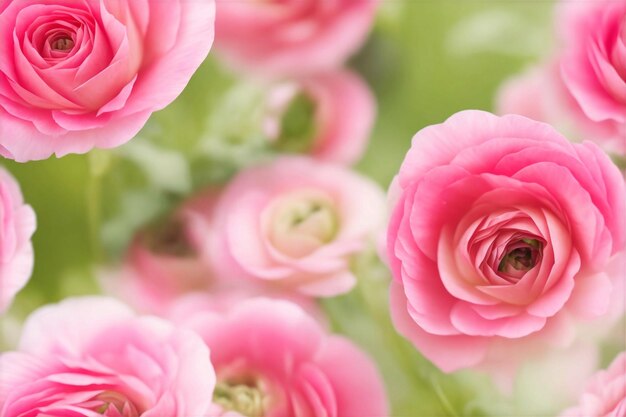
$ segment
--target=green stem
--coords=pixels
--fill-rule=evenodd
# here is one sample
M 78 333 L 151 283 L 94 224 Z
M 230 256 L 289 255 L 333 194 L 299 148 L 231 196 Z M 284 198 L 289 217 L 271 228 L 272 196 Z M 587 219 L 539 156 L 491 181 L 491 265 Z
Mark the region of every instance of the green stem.
M 94 150 L 88 154 L 89 175 L 86 193 L 86 201 L 88 216 L 89 237 L 94 260 L 98 264 L 102 262 L 104 258 L 100 235 L 102 220 L 102 180 L 110 165 L 111 161 L 110 153 L 106 151 Z

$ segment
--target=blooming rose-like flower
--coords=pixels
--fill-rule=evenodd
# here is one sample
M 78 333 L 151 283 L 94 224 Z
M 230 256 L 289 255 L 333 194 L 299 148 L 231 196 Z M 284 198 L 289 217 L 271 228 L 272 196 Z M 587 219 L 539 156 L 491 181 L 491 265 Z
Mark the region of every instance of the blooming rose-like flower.
M 303 157 L 282 157 L 269 164 L 249 169 L 237 175 L 226 188 L 216 208 L 215 232 L 206 252 L 221 276 L 253 279 L 276 287 L 294 289 L 309 296 L 333 296 L 347 291 L 353 287 L 356 280 L 350 269 L 350 259 L 366 248 L 369 241 L 379 232 L 385 212 L 383 192 L 373 182 L 344 168 Z
M 376 110 L 376 102 L 367 85 L 354 73 L 346 71 L 336 71 L 307 77 L 300 80 L 279 84 L 270 91 L 267 106 L 267 115 L 264 125 L 265 132 L 276 149 L 289 152 L 308 153 L 317 159 L 344 164 L 351 164 L 357 162 L 365 152 L 374 122 Z
M 567 345 L 570 341 L 575 320 L 597 318 L 609 313 L 612 290 L 623 277 L 605 272 L 624 248 L 626 191 L 620 172 L 594 143 L 571 144 L 550 126 L 515 115 L 500 117 L 478 111 L 466 111 L 453 116 L 443 124 L 426 128 L 417 134 L 390 192 L 394 207 L 388 230 L 387 252 L 394 279 L 391 290 L 391 308 L 396 328 L 444 372 L 475 366 L 511 367 L 541 345 Z
M 217 384 L 213 396 L 215 407 L 225 414 L 218 413 L 213 415 L 254 417 L 275 416 L 381 417 L 388 416 L 388 405 L 381 378 L 371 360 L 349 341 L 342 337 L 326 335 L 320 326 L 297 306 L 288 302 L 264 299 L 253 299 L 237 304 L 226 313 L 199 312 L 182 320 L 182 325 L 191 328 L 201 336 L 211 350 L 211 358 L 217 374 Z
M 35 214 L 31 207 L 25 204 L 18 184 L 15 180 L 5 169 L 0 167 L 0 297 L 0 313 L 4 312 L 10 305 L 17 292 L 25 286 L 32 273 L 34 260 L 31 238 L 36 228 L 36 219 Z
M 44 159 L 54 154 L 61 156 L 71 153 L 84 153 L 95 147 L 110 148 L 128 141 L 143 127 L 152 112 L 164 108 L 180 94 L 194 72 L 207 55 L 212 43 L 214 27 L 214 0 L 143 0 L 135 1 L 53 0 L 44 2 L 33 0 L 0 0 L 0 36 L 2 43 L 0 50 L 0 155 L 19 161 Z
M 34 313 L 26 323 L 18 351 L 5 353 L 0 356 L 0 413 L 3 417 L 34 416 L 104 416 L 127 417 L 150 416 L 203 416 L 208 412 L 215 383 L 215 375 L 206 346 L 194 332 L 174 328 L 170 323 L 154 318 L 136 317 L 125 307 L 113 299 L 87 297 L 79 299 L 69 299 L 57 305 L 42 308 Z
M 563 412 L 560 417 L 620 417 L 626 415 L 626 353 L 621 353 L 613 362 L 607 370 L 598 372 L 589 382 L 585 391 L 581 397 L 579 405 Z
M 217 2 L 216 45 L 224 59 L 236 67 L 274 77 L 310 74 L 339 67 L 345 60 L 359 48 L 364 41 L 372 24 L 377 6 L 378 0 L 339 0 L 331 2 L 320 2 L 316 0 L 291 0 L 285 1 L 273 0 L 260 2 L 223 0 Z
M 626 142 L 626 1 L 594 0 L 592 1 L 562 1 L 557 15 L 565 48 L 560 64 L 563 81 L 568 91 L 574 98 L 586 116 L 594 122 L 611 124 L 622 139 Z

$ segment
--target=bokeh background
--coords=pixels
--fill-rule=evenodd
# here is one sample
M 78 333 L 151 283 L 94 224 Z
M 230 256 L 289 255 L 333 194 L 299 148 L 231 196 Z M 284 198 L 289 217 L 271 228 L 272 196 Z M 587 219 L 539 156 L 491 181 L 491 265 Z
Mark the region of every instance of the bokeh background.
M 170 107 L 154 115 L 137 139 L 118 149 L 25 164 L 2 161 L 21 184 L 27 202 L 33 206 L 38 216 L 38 229 L 34 238 L 36 257 L 35 271 L 28 286 L 20 293 L 3 324 L 3 347 L 10 347 L 21 320 L 37 307 L 69 296 L 100 293 L 98 279 L 102 267 L 118 262 L 135 229 L 159 218 L 189 194 L 207 184 L 226 180 L 246 158 L 254 157 L 254 139 L 241 142 L 224 135 L 219 140 L 207 139 L 215 121 L 227 116 L 244 130 L 248 114 L 241 98 L 253 95 L 252 88 L 210 56 L 193 78 L 183 95 Z M 348 64 L 366 79 L 378 98 L 379 114 L 367 154 L 356 168 L 386 189 L 410 145 L 411 137 L 422 127 L 441 122 L 455 112 L 465 109 L 493 110 L 494 96 L 502 81 L 549 53 L 553 45 L 552 1 L 517 0 L 382 0 L 377 23 L 364 49 Z M 542 398 L 521 380 L 512 398 L 500 394 L 486 377 L 470 373 L 443 375 L 396 334 L 388 318 L 387 300 L 388 272 L 373 256 L 355 265 L 362 281 L 353 293 L 323 302 L 333 330 L 347 335 L 375 357 L 385 378 L 395 417 L 488 415 L 529 416 L 549 415 L 563 406 L 548 388 Z

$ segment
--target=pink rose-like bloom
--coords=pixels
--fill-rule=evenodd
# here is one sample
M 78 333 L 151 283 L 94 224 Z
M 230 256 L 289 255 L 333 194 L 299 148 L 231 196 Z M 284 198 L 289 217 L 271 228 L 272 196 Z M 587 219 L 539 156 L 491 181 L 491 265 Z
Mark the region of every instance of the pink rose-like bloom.
M 86 297 L 78 299 L 69 299 L 57 305 L 42 308 L 34 313 L 26 323 L 18 351 L 5 353 L 0 356 L 0 414 L 4 417 L 32 416 L 39 415 L 66 417 L 102 415 L 116 417 L 160 416 L 203 416 L 208 412 L 215 383 L 215 373 L 210 361 L 208 348 L 197 335 L 187 330 L 174 328 L 170 323 L 154 318 L 134 316 L 126 307 L 111 299 Z
M 264 128 L 266 134 L 278 149 L 290 152 L 300 152 L 309 154 L 317 159 L 348 165 L 357 162 L 366 150 L 376 114 L 376 102 L 369 88 L 359 76 L 346 70 L 315 75 L 299 80 L 278 85 L 270 91 L 267 106 L 267 113 Z
M 226 313 L 199 312 L 186 318 L 181 324 L 198 333 L 210 348 L 212 362 L 217 374 L 217 383 L 213 398 L 216 407 L 226 414 L 215 414 L 232 417 L 237 415 L 275 417 L 282 416 L 383 417 L 388 415 L 388 405 L 381 377 L 370 359 L 349 341 L 343 337 L 327 335 L 316 322 L 295 305 L 287 302 L 264 299 L 254 299 L 237 304 Z
M 557 15 L 561 34 L 565 46 L 565 50 L 560 63 L 563 82 L 569 92 L 576 101 L 588 119 L 595 122 L 611 124 L 622 139 L 626 141 L 626 1 L 604 0 L 592 0 L 590 1 L 561 1 Z
M 579 405 L 569 409 L 562 413 L 560 417 L 621 417 L 626 415 L 626 353 L 621 353 L 613 362 L 607 370 L 601 371 L 594 375 L 589 382 L 585 391 L 581 397 Z
M 372 25 L 379 0 L 339 0 L 331 2 L 321 2 L 317 0 L 292 0 L 248 1 L 218 0 L 217 5 L 216 34 L 216 46 L 226 61 L 238 68 L 277 77 L 316 73 L 338 67 L 362 45 Z
M 0 297 L 0 314 L 7 310 L 15 296 L 26 284 L 32 274 L 34 259 L 31 238 L 36 228 L 36 217 L 32 208 L 24 203 L 22 194 L 19 185 L 15 180 L 5 169 L 0 167 Z
M 619 132 L 615 124 L 608 121 L 598 122 L 592 120 L 587 117 L 578 103 L 568 90 L 563 81 L 558 63 L 549 63 L 530 68 L 522 74 L 515 76 L 503 84 L 497 96 L 496 105 L 499 114 L 517 114 L 548 123 L 565 133 L 571 139 L 576 141 L 591 140 L 597 143 L 608 151 L 626 155 L 626 135 Z
M 594 143 L 571 144 L 550 126 L 519 116 L 497 117 L 486 112 L 466 111 L 453 116 L 443 124 L 426 128 L 417 134 L 390 192 L 394 207 L 388 230 L 387 252 L 394 279 L 391 290 L 391 308 L 396 328 L 444 372 L 481 365 L 487 368 L 515 367 L 518 362 L 542 346 L 571 344 L 575 321 L 611 315 L 611 292 L 621 284 L 622 274 L 611 274 L 609 267 L 624 249 L 626 194 L 623 177 L 607 156 Z
M 0 120 L 0 155 L 19 161 L 45 159 L 53 154 L 84 153 L 95 147 L 110 148 L 128 141 L 141 129 L 152 113 L 165 107 L 179 95 L 208 53 L 213 40 L 215 7 L 213 0 L 149 0 L 129 1 L 107 0 L 102 1 L 58 0 L 44 2 L 33 0 L 0 0 Z
M 239 173 L 226 188 L 216 208 L 215 232 L 206 251 L 221 276 L 246 278 L 284 289 L 293 289 L 310 296 L 333 296 L 348 291 L 355 285 L 356 279 L 350 270 L 351 259 L 366 248 L 380 230 L 384 218 L 385 208 L 384 195 L 377 185 L 365 178 L 345 168 L 302 157 L 282 157 L 267 165 L 252 168 Z

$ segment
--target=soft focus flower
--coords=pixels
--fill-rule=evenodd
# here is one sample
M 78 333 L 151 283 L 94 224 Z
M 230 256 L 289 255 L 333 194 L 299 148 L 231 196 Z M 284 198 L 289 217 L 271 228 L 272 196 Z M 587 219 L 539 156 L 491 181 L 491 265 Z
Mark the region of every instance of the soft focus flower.
M 379 232 L 384 214 L 384 195 L 373 182 L 344 168 L 302 157 L 282 157 L 270 164 L 249 169 L 236 176 L 226 188 L 216 208 L 215 232 L 206 251 L 221 276 L 248 278 L 282 288 L 295 289 L 309 296 L 332 296 L 351 290 L 356 280 L 350 269 L 350 258 L 366 248 L 368 243 Z
M 212 43 L 214 28 L 214 0 L 129 1 L 107 0 L 100 1 L 56 0 L 43 2 L 34 0 L 0 0 L 0 36 L 2 43 L 0 50 L 0 155 L 20 161 L 44 159 L 54 154 L 61 156 L 71 153 L 84 153 L 95 147 L 110 148 L 128 141 L 142 128 L 152 112 L 162 109 L 175 99 L 187 84 L 191 76 L 207 55 Z
M 497 94 L 496 105 L 499 114 L 519 114 L 537 120 L 549 123 L 575 141 L 591 140 L 595 142 L 607 151 L 622 154 L 626 153 L 626 137 L 618 132 L 614 124 L 606 121 L 597 123 L 586 116 L 580 106 L 565 86 L 557 62 L 532 67 L 504 83 Z
M 24 203 L 20 187 L 13 177 L 5 169 L 0 167 L 0 294 L 0 313 L 4 312 L 10 305 L 17 292 L 25 286 L 32 273 L 34 260 L 31 238 L 36 228 L 36 218 L 33 209 Z
M 321 2 L 317 0 L 257 1 L 217 0 L 216 45 L 224 59 L 236 67 L 273 77 L 279 77 L 314 73 L 339 67 L 342 63 L 362 45 L 372 25 L 378 0 L 339 0 L 331 2 Z
M 620 417 L 626 415 L 626 353 L 621 353 L 613 362 L 607 370 L 598 372 L 590 380 L 584 393 L 581 397 L 578 406 L 568 409 L 561 414 L 561 417 Z
M 215 374 L 209 358 L 209 351 L 196 334 L 187 330 L 175 329 L 170 323 L 154 318 L 136 317 L 125 307 L 112 299 L 87 297 L 78 299 L 69 299 L 57 305 L 41 308 L 30 317 L 25 326 L 18 351 L 5 353 L 0 356 L 0 413 L 3 417 L 34 416 L 102 416 L 126 417 L 149 416 L 204 416 L 209 409 L 215 384 Z
M 577 320 L 598 318 L 609 314 L 612 291 L 621 285 L 622 274 L 611 275 L 608 268 L 624 248 L 626 191 L 620 172 L 594 143 L 571 144 L 548 125 L 513 115 L 500 118 L 484 112 L 466 111 L 453 116 L 443 124 L 426 128 L 417 134 L 390 192 L 394 209 L 388 229 L 388 256 L 394 279 L 391 290 L 391 308 L 396 327 L 444 372 L 480 365 L 501 370 L 514 368 L 521 359 L 547 344 L 564 346 L 571 343 L 573 325 Z
M 626 2 L 610 0 L 589 0 L 585 1 L 562 1 L 557 10 L 557 15 L 562 48 L 554 58 L 512 79 L 503 86 L 498 98 L 498 112 L 504 114 L 519 114 L 552 124 L 573 139 L 595 141 L 609 151 L 626 155 Z
M 626 141 L 626 2 L 611 0 L 576 1 L 561 1 L 557 16 L 565 49 L 560 65 L 564 84 L 588 118 L 595 122 L 606 122 L 612 124 L 621 137 Z
M 214 207 L 221 190 L 214 188 L 209 188 L 192 198 L 164 219 L 160 219 L 137 233 L 127 251 L 123 265 L 118 270 L 105 270 L 101 278 L 101 283 L 106 290 L 120 297 L 139 310 L 160 315 L 166 311 L 172 302 L 182 295 L 197 291 L 212 291 L 216 289 L 218 282 L 211 265 L 201 257 L 202 242 L 211 233 Z
M 264 125 L 265 134 L 269 137 L 274 147 L 279 150 L 288 152 L 307 153 L 318 159 L 343 164 L 351 164 L 357 162 L 362 156 L 366 149 L 374 122 L 376 110 L 376 102 L 367 85 L 354 73 L 346 71 L 337 71 L 312 76 L 296 81 L 279 84 L 270 91 L 267 104 L 267 114 Z
M 213 397 L 215 405 L 226 416 L 241 415 L 247 417 L 278 416 L 305 416 L 322 415 L 332 417 L 383 417 L 388 415 L 388 406 L 381 378 L 371 360 L 355 346 L 343 337 L 326 335 L 318 324 L 295 305 L 287 302 L 264 299 L 254 299 L 237 304 L 225 313 L 201 312 L 187 317 L 181 324 L 196 331 L 211 349 L 211 358 L 217 374 L 217 383 Z

